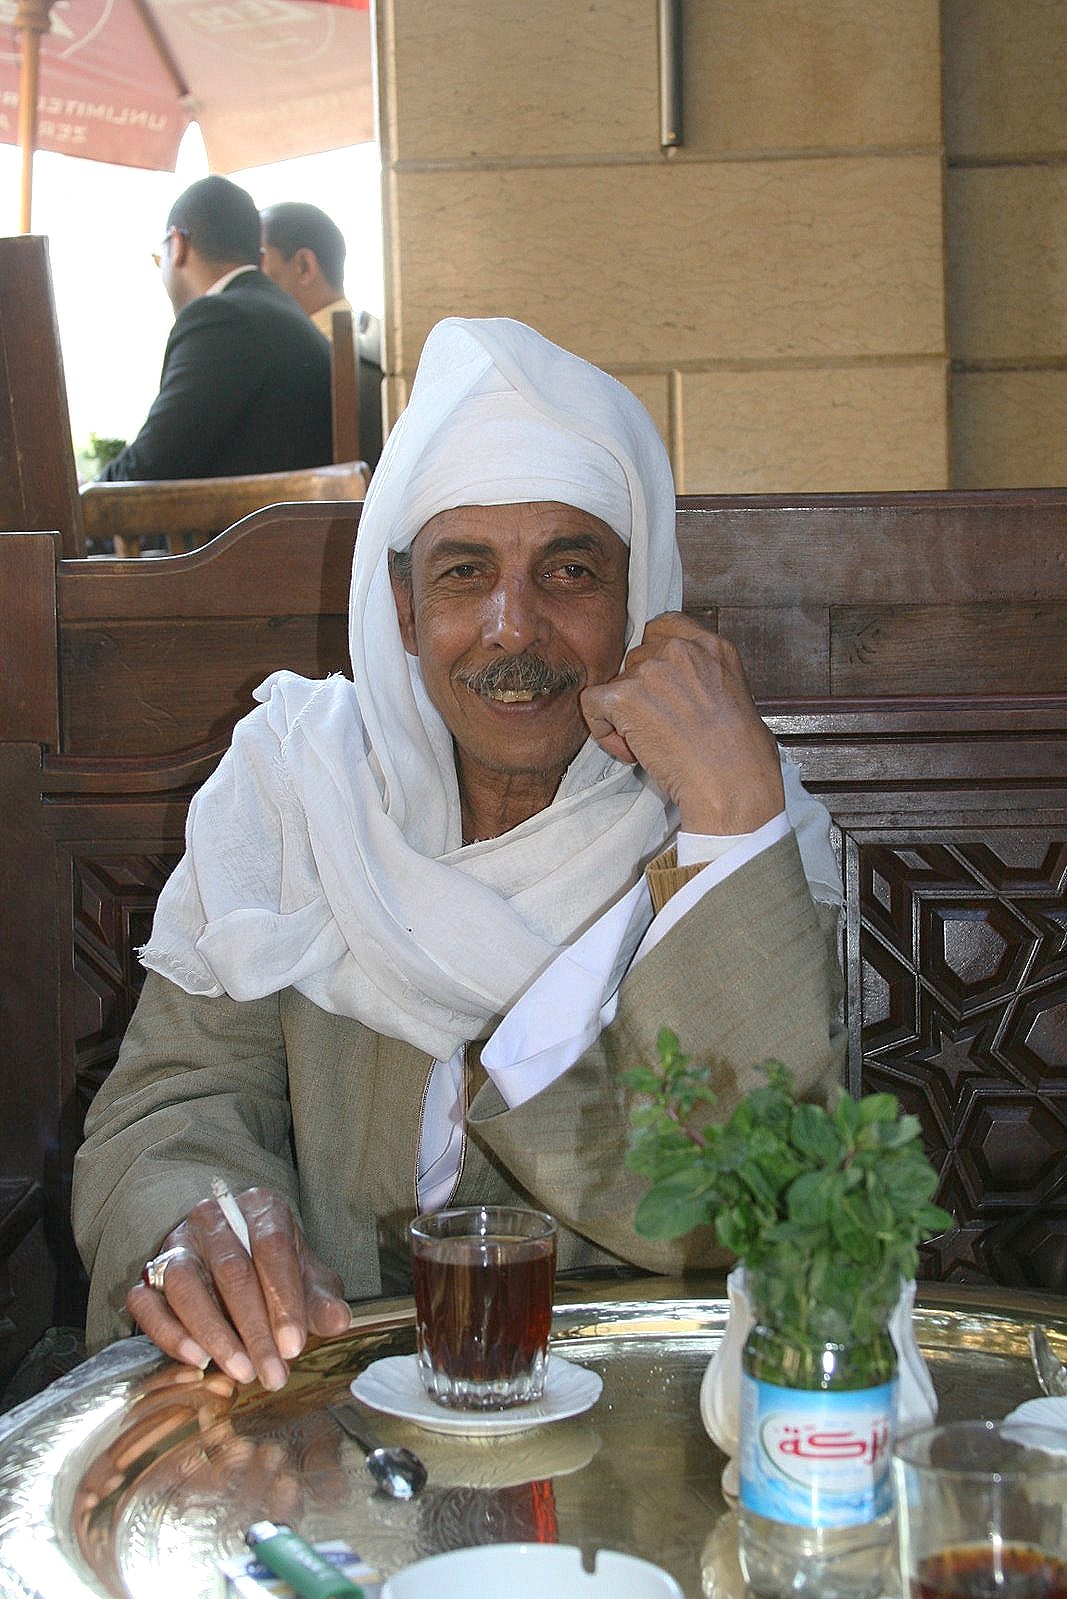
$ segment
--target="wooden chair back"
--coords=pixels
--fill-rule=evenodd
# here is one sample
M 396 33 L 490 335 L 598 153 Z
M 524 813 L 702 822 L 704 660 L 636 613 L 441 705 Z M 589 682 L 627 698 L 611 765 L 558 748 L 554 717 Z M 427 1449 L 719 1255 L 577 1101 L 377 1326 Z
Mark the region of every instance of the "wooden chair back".
M 71 558 L 84 554 L 85 547 L 70 429 L 64 370 L 45 237 L 27 235 L 0 238 L 0 530 L 58 530 L 63 556 Z
M 678 502 L 687 606 L 739 645 L 757 699 L 1014 693 L 1067 691 L 1067 588 L 1062 552 L 1067 546 L 1067 490 L 1049 490 L 752 497 L 699 497 Z
M 380 332 L 375 337 L 375 320 L 361 312 L 362 327 L 356 327 L 351 310 L 342 309 L 332 312 L 331 361 L 331 387 L 333 430 L 333 453 L 335 461 L 364 460 L 372 472 L 380 456 L 383 440 Z
M 169 554 L 183 554 L 266 506 L 301 501 L 355 501 L 364 498 L 370 475 L 366 463 L 354 457 L 330 465 L 281 472 L 195 479 L 88 484 L 82 491 L 83 520 L 87 539 L 111 542 L 117 557 L 139 557 L 146 539 L 162 539 Z
M 747 644 L 748 667 L 771 727 L 832 811 L 845 884 L 844 933 L 850 1088 L 893 1090 L 920 1118 L 958 1227 L 925 1253 L 926 1276 L 1067 1291 L 1067 1171 L 1061 1158 L 1067 1094 L 1067 690 L 1062 647 L 1067 571 L 1063 560 L 1067 491 L 1027 495 L 929 495 L 775 501 L 688 501 L 678 507 L 688 609 Z M 81 1287 L 67 1221 L 71 1167 L 85 1108 L 113 1063 L 140 986 L 135 948 L 146 939 L 157 894 L 181 853 L 187 801 L 214 767 L 257 682 L 281 666 L 317 676 L 346 667 L 347 591 L 359 506 L 311 504 L 263 509 L 196 552 L 167 561 L 61 560 L 53 536 L 31 533 L 0 538 L 0 582 L 10 604 L 0 684 L 1 921 L 7 946 L 0 970 L 0 1175 L 25 1227 L 0 1340 L 0 1369 L 46 1324 L 78 1319 Z

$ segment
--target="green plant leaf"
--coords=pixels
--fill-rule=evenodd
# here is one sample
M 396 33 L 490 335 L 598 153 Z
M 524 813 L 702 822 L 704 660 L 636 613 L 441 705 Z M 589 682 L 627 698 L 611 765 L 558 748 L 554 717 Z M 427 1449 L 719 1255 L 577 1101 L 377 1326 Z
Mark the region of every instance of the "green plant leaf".
M 838 1198 L 839 1186 L 833 1180 L 832 1174 L 823 1170 L 815 1170 L 803 1174 L 790 1184 L 785 1197 L 789 1221 L 797 1226 L 817 1229 L 825 1227 L 829 1222 L 833 1199 Z
M 695 1197 L 685 1198 L 655 1186 L 641 1198 L 635 1213 L 635 1227 L 638 1233 L 650 1239 L 666 1239 L 684 1235 L 708 1220 L 702 1199 Z
M 652 1096 L 658 1093 L 661 1083 L 661 1077 L 649 1068 L 640 1067 L 627 1071 L 622 1076 L 622 1082 L 636 1093 Z
M 899 1103 L 895 1096 L 884 1093 L 865 1096 L 857 1102 L 859 1111 L 858 1126 L 865 1126 L 876 1121 L 898 1125 Z
M 832 1119 L 822 1107 L 804 1103 L 795 1106 L 790 1117 L 789 1131 L 792 1143 L 800 1154 L 821 1165 L 828 1165 L 840 1159 L 843 1152 L 843 1146 L 840 1134 Z

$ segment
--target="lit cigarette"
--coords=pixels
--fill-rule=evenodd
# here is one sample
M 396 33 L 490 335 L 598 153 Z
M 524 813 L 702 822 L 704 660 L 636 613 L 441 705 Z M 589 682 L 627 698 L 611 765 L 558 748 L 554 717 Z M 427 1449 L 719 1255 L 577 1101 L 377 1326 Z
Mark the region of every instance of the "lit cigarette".
M 217 1176 L 211 1179 L 211 1191 L 230 1227 L 248 1254 L 252 1253 L 248 1228 L 242 1212 L 234 1196 L 225 1181 Z

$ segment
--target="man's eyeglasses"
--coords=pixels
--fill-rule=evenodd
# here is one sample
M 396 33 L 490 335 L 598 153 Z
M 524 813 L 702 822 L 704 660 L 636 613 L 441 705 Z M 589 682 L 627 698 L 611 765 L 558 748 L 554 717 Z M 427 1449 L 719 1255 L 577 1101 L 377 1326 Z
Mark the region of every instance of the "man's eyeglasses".
M 181 226 L 173 225 L 167 231 L 161 243 L 160 250 L 152 252 L 152 259 L 157 269 L 161 266 L 162 252 L 167 247 L 172 236 L 176 235 L 186 239 L 190 238 L 190 230 Z

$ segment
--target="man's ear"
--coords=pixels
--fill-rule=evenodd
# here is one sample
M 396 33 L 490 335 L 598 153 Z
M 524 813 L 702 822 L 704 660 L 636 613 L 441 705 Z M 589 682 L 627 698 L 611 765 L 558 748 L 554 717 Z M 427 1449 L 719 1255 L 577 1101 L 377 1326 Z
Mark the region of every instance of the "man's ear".
M 317 283 L 321 277 L 321 273 L 316 253 L 308 247 L 301 247 L 295 252 L 290 264 L 296 271 L 298 285 L 304 287 Z
M 390 565 L 390 578 L 402 641 L 406 652 L 417 657 L 419 653 L 414 612 L 413 587 L 411 576 L 399 574 Z

